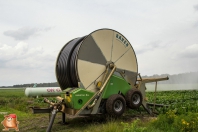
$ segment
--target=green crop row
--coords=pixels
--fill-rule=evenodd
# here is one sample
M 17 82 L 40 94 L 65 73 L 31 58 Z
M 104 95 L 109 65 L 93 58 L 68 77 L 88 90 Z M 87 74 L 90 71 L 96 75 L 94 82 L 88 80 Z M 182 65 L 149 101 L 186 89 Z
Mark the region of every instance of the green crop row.
M 159 113 L 165 113 L 169 110 L 176 110 L 177 114 L 183 114 L 187 112 L 198 112 L 198 91 L 196 90 L 188 91 L 184 90 L 186 91 L 167 91 L 153 92 L 148 92 L 147 94 L 148 102 L 150 103 L 163 104 L 166 106 L 162 107 L 155 107 L 155 110 Z M 151 109 L 153 108 L 152 106 Z

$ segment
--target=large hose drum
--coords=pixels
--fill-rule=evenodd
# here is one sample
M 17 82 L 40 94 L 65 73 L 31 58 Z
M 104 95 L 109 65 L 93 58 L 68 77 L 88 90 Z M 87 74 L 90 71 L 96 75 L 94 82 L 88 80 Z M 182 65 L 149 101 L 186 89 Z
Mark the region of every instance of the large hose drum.
M 137 77 L 138 69 L 136 56 L 134 51 L 129 41 L 120 33 L 114 30 L 110 29 L 100 29 L 93 32 L 86 36 L 82 37 L 76 38 L 66 43 L 60 51 L 57 58 L 55 71 L 58 84 L 59 84 L 62 90 L 73 87 L 78 87 L 78 82 L 81 82 L 84 88 L 91 91 L 97 91 L 95 82 L 102 80 L 106 67 L 109 63 L 113 63 L 117 66 L 116 71 L 122 73 L 126 81 L 133 85 L 135 84 Z

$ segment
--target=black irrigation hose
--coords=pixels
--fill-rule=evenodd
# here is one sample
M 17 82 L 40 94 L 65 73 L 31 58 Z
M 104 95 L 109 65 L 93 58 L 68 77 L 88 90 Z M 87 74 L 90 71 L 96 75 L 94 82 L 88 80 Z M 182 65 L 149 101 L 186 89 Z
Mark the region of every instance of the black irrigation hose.
M 61 50 L 58 56 L 56 63 L 56 75 L 58 83 L 62 90 L 63 90 L 69 87 L 77 87 L 78 85 L 78 81 L 79 81 L 77 72 L 76 67 L 77 60 L 76 60 L 79 47 L 82 41 L 85 37 L 79 37 L 81 38 L 77 38 L 70 41 L 66 44 L 65 45 Z
M 77 60 L 76 62 L 77 58 L 78 51 L 82 42 L 82 40 L 75 48 L 71 56 L 70 61 L 70 75 L 73 86 L 77 87 L 78 85 L 79 80 L 78 73 L 76 69 L 77 69 Z

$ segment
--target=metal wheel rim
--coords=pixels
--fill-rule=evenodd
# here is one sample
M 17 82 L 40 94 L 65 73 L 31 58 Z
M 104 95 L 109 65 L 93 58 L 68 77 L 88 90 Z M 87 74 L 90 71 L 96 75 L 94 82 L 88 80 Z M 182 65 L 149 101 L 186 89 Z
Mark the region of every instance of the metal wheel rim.
M 133 104 L 137 104 L 136 105 L 140 103 L 140 98 L 141 98 L 139 94 L 135 94 L 132 96 L 132 100 Z
M 118 100 L 114 103 L 114 110 L 117 112 L 121 111 L 123 109 L 123 105 L 122 101 Z

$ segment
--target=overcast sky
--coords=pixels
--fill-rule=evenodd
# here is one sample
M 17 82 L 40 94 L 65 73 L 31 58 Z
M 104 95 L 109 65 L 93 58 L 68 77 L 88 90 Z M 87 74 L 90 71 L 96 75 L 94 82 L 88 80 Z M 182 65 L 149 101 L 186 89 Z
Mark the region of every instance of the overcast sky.
M 54 82 L 56 81 L 55 74 L 55 64 L 56 58 L 60 50 L 65 43 L 74 38 L 86 35 L 97 29 L 104 28 L 108 28 L 116 30 L 124 35 L 130 42 L 136 53 L 138 62 L 138 72 L 142 75 L 165 74 L 165 73 L 174 74 L 198 71 L 198 0 L 166 0 L 162 1 L 156 0 L 127 0 L 123 1 L 117 0 L 87 0 L 82 2 L 75 0 L 8 0 L 0 0 L 0 86 L 5 86 L 17 84 L 31 83 Z

